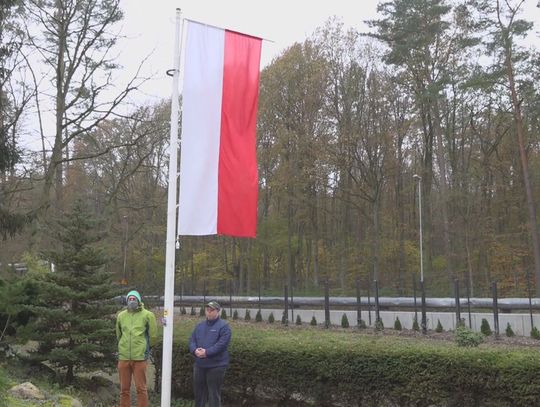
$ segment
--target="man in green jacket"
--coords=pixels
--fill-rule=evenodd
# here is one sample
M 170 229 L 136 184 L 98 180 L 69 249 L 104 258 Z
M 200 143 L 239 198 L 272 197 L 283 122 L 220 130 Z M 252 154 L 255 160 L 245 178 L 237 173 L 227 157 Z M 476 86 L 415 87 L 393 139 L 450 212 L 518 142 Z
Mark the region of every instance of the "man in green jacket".
M 132 377 L 134 378 L 137 394 L 137 407 L 148 407 L 148 397 L 146 379 L 146 370 L 150 349 L 155 343 L 157 339 L 157 327 L 155 315 L 151 312 L 145 309 L 139 292 L 132 290 L 127 295 L 127 308 L 118 314 L 116 324 L 116 332 L 118 343 L 118 353 L 119 357 L 118 366 L 120 385 L 120 407 L 131 407 L 131 401 L 130 393 Z

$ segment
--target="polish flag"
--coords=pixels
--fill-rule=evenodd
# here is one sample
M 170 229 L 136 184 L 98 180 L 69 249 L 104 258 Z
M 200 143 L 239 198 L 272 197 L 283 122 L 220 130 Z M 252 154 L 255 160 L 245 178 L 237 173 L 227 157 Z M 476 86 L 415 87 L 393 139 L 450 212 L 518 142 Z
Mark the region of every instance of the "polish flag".
M 188 20 L 185 54 L 183 100 L 178 231 L 179 235 L 209 235 L 216 234 L 243 237 L 256 237 L 258 185 L 258 175 L 256 157 L 256 122 L 258 99 L 261 39 Z

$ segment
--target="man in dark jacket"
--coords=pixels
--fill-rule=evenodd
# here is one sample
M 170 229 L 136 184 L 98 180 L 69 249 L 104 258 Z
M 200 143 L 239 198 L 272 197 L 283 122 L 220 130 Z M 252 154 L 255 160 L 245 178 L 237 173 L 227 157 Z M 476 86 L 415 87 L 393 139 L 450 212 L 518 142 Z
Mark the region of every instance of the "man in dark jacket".
M 223 382 L 225 372 L 229 364 L 229 358 L 228 347 L 231 337 L 231 331 L 229 325 L 224 321 L 220 319 L 220 314 L 221 306 L 215 301 L 211 301 L 207 303 L 205 308 L 206 320 L 198 324 L 195 328 L 191 336 L 189 343 L 190 353 L 195 356 L 194 371 L 193 376 L 195 399 L 195 407 L 205 407 L 207 401 L 210 407 L 221 407 L 221 389 Z

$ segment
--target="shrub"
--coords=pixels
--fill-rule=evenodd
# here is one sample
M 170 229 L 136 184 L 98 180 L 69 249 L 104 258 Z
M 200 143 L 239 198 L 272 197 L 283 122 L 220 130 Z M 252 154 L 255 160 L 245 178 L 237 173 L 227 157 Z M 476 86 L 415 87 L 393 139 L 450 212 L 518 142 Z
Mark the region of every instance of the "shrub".
M 298 313 L 296 319 L 295 324 L 298 325 L 302 325 L 302 321 L 300 316 Z
M 317 321 L 314 315 L 313 315 L 311 320 L 310 323 L 311 326 L 317 326 Z
M 366 329 L 367 327 L 367 326 L 364 320 L 362 319 L 361 318 L 358 326 L 359 329 Z
M 416 317 L 414 317 L 413 320 L 412 329 L 416 331 L 419 331 L 420 329 L 418 321 Z
M 233 320 L 238 320 L 238 314 L 237 310 L 234 310 L 233 315 Z
M 506 332 L 506 336 L 509 337 L 514 337 L 515 335 L 510 324 L 511 323 L 507 323 Z
M 383 331 L 384 329 L 384 325 L 381 319 L 379 318 L 375 323 L 374 329 L 376 330 L 374 331 Z
M 200 307 L 199 314 L 200 317 L 204 317 L 205 315 L 205 309 L 204 307 Z
M 284 310 L 282 314 L 282 318 L 281 320 L 282 324 L 288 324 L 288 317 L 286 312 Z
M 256 314 L 255 321 L 258 322 L 262 322 L 262 315 L 260 310 L 258 310 Z
M 182 315 L 186 315 L 187 313 L 186 308 L 182 306 L 180 310 L 180 314 Z
M 195 309 L 192 305 L 190 312 L 190 315 L 193 316 L 197 315 L 196 314 Z
M 227 318 L 227 314 L 225 309 L 223 307 L 221 314 L 221 319 L 226 320 Z
M 475 332 L 468 328 L 463 326 L 461 326 L 456 329 L 455 336 L 455 340 L 458 346 L 463 347 L 477 347 L 482 343 L 484 339 L 484 335 L 479 333 Z
M 437 333 L 441 333 L 443 332 L 443 328 L 441 323 L 439 319 L 438 318 L 438 322 L 435 330 Z
M 345 312 L 342 316 L 341 323 L 341 327 L 344 328 L 349 328 L 350 325 L 347 316 Z
M 481 322 L 481 332 L 483 335 L 488 336 L 492 335 L 492 331 L 488 322 L 484 317 Z
M 540 333 L 537 327 L 533 327 L 531 331 L 531 332 L 530 336 L 534 339 L 540 339 Z
M 246 309 L 245 311 L 245 315 L 244 320 L 246 321 L 250 321 L 251 319 L 250 310 Z
M 401 331 L 402 330 L 402 326 L 400 321 L 398 316 L 397 318 L 396 316 L 396 319 L 394 323 L 394 329 L 398 331 Z
M 463 318 L 459 318 L 461 319 L 457 322 L 456 327 L 456 328 L 461 326 L 463 327 L 467 326 L 465 324 L 465 319 Z
M 268 322 L 272 324 L 275 322 L 275 318 L 273 314 L 273 312 L 271 312 L 268 318 Z

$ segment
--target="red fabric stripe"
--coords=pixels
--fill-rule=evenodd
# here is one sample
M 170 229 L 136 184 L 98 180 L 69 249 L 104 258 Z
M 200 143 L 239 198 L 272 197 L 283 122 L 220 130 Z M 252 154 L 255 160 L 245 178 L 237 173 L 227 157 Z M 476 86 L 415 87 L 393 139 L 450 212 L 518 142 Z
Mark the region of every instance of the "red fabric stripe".
M 258 174 L 256 156 L 256 125 L 259 85 L 259 71 L 261 48 L 261 39 L 229 31 L 225 31 L 223 91 L 221 118 L 221 132 L 219 157 L 217 234 L 244 237 L 256 237 L 258 185 Z

